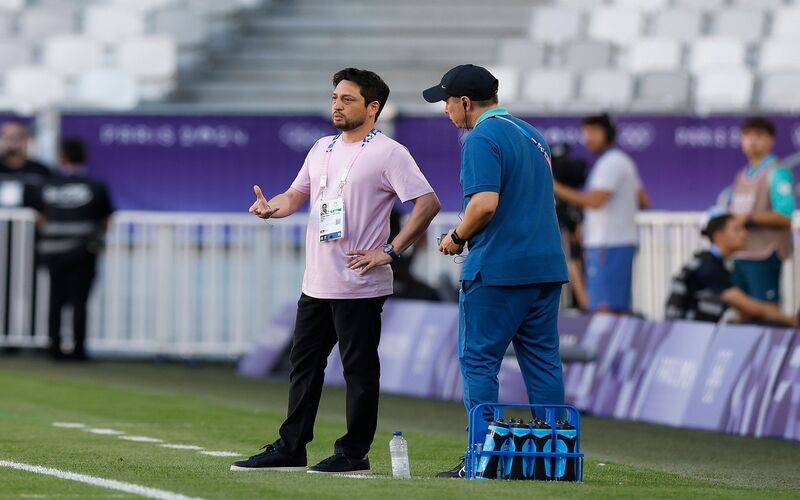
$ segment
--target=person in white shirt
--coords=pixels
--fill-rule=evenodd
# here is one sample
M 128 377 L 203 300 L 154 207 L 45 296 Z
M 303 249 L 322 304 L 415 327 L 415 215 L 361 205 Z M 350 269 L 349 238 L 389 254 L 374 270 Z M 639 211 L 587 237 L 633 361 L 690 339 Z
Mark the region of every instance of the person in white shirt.
M 640 178 L 634 161 L 623 151 L 615 146 L 616 126 L 607 114 L 587 116 L 582 123 L 585 146 L 598 157 L 591 172 L 585 189 L 580 191 L 555 182 L 555 195 L 565 202 L 583 207 L 585 211 L 585 218 L 582 226 L 587 288 L 590 310 L 623 313 L 631 310 L 631 280 L 633 261 L 638 242 L 635 218 L 639 208 L 649 208 L 649 200 Z

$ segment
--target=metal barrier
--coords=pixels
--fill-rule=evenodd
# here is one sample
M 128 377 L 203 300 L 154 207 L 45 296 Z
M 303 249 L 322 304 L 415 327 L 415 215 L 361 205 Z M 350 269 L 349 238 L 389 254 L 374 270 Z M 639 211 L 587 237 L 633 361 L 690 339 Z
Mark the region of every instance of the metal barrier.
M 141 355 L 232 358 L 240 356 L 260 337 L 270 318 L 288 303 L 298 299 L 304 264 L 306 214 L 264 222 L 245 214 L 220 214 L 128 211 L 115 213 L 108 234 L 106 251 L 99 265 L 98 279 L 90 303 L 89 348 L 94 351 L 128 356 Z M 0 210 L 0 298 L 0 345 L 25 346 L 46 346 L 48 279 L 45 271 L 34 274 L 34 247 L 35 213 L 27 210 Z M 635 310 L 653 319 L 662 319 L 671 276 L 704 244 L 700 236 L 701 213 L 645 212 L 639 215 L 640 248 L 635 262 L 633 292 Z M 414 270 L 421 279 L 435 286 L 444 282 L 456 286 L 460 267 L 458 260 L 438 254 L 436 238 L 459 223 L 458 213 L 439 214 L 420 244 Z M 796 249 L 794 259 L 786 263 L 783 287 L 786 310 L 795 310 L 800 304 L 800 271 L 792 263 L 800 261 L 800 249 Z M 794 217 L 794 234 L 800 237 L 800 217 Z

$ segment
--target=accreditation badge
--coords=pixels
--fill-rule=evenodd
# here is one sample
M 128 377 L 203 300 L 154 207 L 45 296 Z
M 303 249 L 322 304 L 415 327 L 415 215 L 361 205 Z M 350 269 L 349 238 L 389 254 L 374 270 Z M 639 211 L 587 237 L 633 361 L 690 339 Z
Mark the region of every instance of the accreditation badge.
M 343 197 L 320 202 L 319 209 L 319 238 L 321 242 L 337 240 L 343 238 L 345 226 L 344 228 L 345 215 Z

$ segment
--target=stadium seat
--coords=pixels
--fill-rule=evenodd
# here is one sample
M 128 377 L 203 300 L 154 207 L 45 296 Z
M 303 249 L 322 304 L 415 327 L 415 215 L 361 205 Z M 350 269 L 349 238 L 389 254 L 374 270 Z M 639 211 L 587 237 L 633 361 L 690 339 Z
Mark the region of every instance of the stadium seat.
M 700 8 L 710 10 L 718 9 L 722 8 L 726 6 L 728 0 L 674 0 L 674 5 L 677 7 L 683 7 Z
M 581 82 L 579 98 L 582 103 L 603 107 L 612 107 L 616 109 L 626 108 L 631 100 L 633 88 L 632 78 L 628 72 L 610 69 L 600 69 L 584 74 Z
M 119 68 L 128 72 L 136 78 L 140 85 L 140 94 L 142 98 L 151 99 L 157 99 L 163 97 L 172 89 L 177 69 L 177 48 L 175 42 L 170 38 L 158 36 L 133 38 L 120 44 L 117 49 L 116 62 Z M 148 60 L 148 64 L 141 63 Z
M 602 7 L 592 11 L 589 23 L 589 35 L 593 38 L 612 42 L 623 45 L 631 42 L 641 36 L 643 25 L 643 17 L 642 13 L 636 10 L 612 7 Z
M 726 9 L 718 12 L 712 17 L 712 28 L 711 32 L 715 36 L 735 38 L 744 41 L 750 42 L 758 40 L 763 37 L 766 18 L 764 10 L 750 9 Z
M 558 44 L 578 38 L 580 34 L 581 26 L 581 22 L 584 15 L 582 11 L 573 8 L 553 7 L 533 8 L 529 29 L 529 34 L 530 38 L 541 43 Z
M 734 6 L 740 7 L 744 7 L 768 9 L 776 9 L 787 6 L 787 3 L 791 4 L 795 0 L 731 0 Z
M 11 38 L 15 36 L 15 31 L 14 27 L 15 19 L 12 14 L 6 13 L 0 11 L 0 38 Z
M 670 3 L 670 0 L 612 0 L 611 3 L 615 6 L 628 9 L 639 10 L 645 12 L 649 12 L 662 9 Z
M 24 9 L 26 5 L 26 0 L 0 0 L 0 10 L 8 12 L 18 12 Z
M 108 109 L 121 110 L 132 109 L 138 103 L 139 91 L 136 80 L 127 72 L 109 69 L 102 69 L 82 73 L 77 79 L 75 95 L 75 100 L 81 105 L 86 105 Z
M 673 72 L 661 72 L 641 75 L 638 85 L 638 94 L 634 99 L 632 109 L 640 111 L 667 111 L 684 109 L 688 106 L 690 91 L 690 79 L 687 73 Z
M 75 32 L 77 15 L 75 10 L 69 7 L 55 8 L 46 8 L 39 7 L 24 10 L 21 14 L 18 21 L 19 25 L 18 29 L 20 37 L 27 40 L 39 42 L 53 36 L 73 34 Z
M 780 112 L 795 112 L 800 111 L 800 80 L 800 71 L 794 72 L 764 74 L 761 79 L 760 91 L 758 98 L 758 104 L 764 110 Z
M 698 111 L 703 112 L 726 111 L 742 111 L 751 105 L 754 78 L 752 73 L 745 69 L 729 69 L 727 70 L 710 70 L 697 76 L 697 83 L 695 91 L 695 105 Z
M 64 80 L 58 73 L 41 67 L 23 66 L 9 69 L 5 76 L 5 95 L 14 100 L 15 104 L 21 111 L 30 112 L 46 107 L 54 105 L 62 101 L 66 92 L 66 88 Z
M 710 37 L 701 39 L 694 43 L 691 48 L 690 61 L 690 69 L 694 72 L 701 72 L 705 70 L 717 70 L 740 69 L 744 67 L 745 63 L 745 47 L 743 42 L 734 38 Z
M 168 35 L 175 39 L 176 43 L 181 46 L 195 46 L 202 43 L 208 33 L 208 27 L 205 19 L 197 12 L 171 8 L 173 9 L 159 10 L 153 14 L 152 20 L 155 33 L 160 34 Z
M 66 76 L 74 76 L 84 71 L 100 67 L 103 63 L 103 52 L 101 43 L 86 37 L 73 35 L 62 35 L 47 39 L 43 52 L 43 62 L 45 66 Z
M 594 9 L 608 4 L 607 0 L 556 0 L 556 3 L 565 6 L 575 7 L 583 9 Z
M 504 102 L 513 102 L 517 100 L 520 92 L 520 72 L 518 68 L 513 66 L 496 66 L 487 68 L 499 81 L 498 98 Z
M 525 74 L 522 92 L 522 100 L 527 103 L 536 104 L 546 108 L 555 110 L 572 101 L 574 97 L 575 81 L 574 75 L 570 72 L 561 70 L 534 70 Z
M 499 49 L 499 63 L 503 65 L 509 65 L 524 69 L 540 67 L 545 63 L 545 50 L 543 45 L 525 40 L 508 40 L 501 43 Z
M 565 49 L 564 60 L 565 65 L 574 69 L 585 69 L 604 68 L 610 66 L 613 52 L 613 48 L 608 42 L 586 41 L 577 41 L 569 44 Z
M 111 0 L 109 3 L 114 6 L 126 9 L 136 10 L 144 13 L 156 11 L 163 8 L 173 6 L 181 3 L 177 0 Z
M 679 69 L 681 65 L 682 48 L 680 42 L 667 38 L 644 38 L 637 41 L 630 46 L 628 53 L 628 67 L 632 72 L 637 73 L 665 71 L 675 71 Z
M 18 39 L 2 39 L 0 42 L 0 67 L 7 68 L 17 66 L 23 66 L 31 64 L 33 59 L 33 46 L 25 41 Z
M 651 31 L 651 35 L 659 37 L 665 37 L 687 42 L 696 39 L 702 31 L 703 27 L 703 12 L 695 9 L 669 9 L 656 14 L 653 20 Z
M 141 12 L 133 9 L 98 4 L 90 6 L 86 11 L 84 21 L 84 30 L 87 36 L 103 42 L 112 43 L 142 34 L 145 27 L 144 18 Z
M 793 7 L 781 9 L 773 14 L 773 24 L 771 32 L 771 37 L 778 39 L 797 39 L 800 35 L 800 31 L 798 31 L 800 24 L 800 6 L 793 6 Z
M 771 72 L 791 70 L 796 70 L 800 71 L 800 53 L 798 53 L 798 40 L 768 40 L 761 45 L 759 61 L 759 67 L 762 71 Z

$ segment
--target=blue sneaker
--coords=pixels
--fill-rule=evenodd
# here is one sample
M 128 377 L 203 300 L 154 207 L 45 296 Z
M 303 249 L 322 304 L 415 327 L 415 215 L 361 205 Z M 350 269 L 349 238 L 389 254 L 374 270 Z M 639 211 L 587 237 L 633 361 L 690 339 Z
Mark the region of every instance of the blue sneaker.
M 296 457 L 292 457 L 280 451 L 272 444 L 268 444 L 263 447 L 263 452 L 256 454 L 245 460 L 236 461 L 231 465 L 230 470 L 235 471 L 272 471 L 295 472 L 305 472 L 307 469 L 307 459 L 305 455 Z

